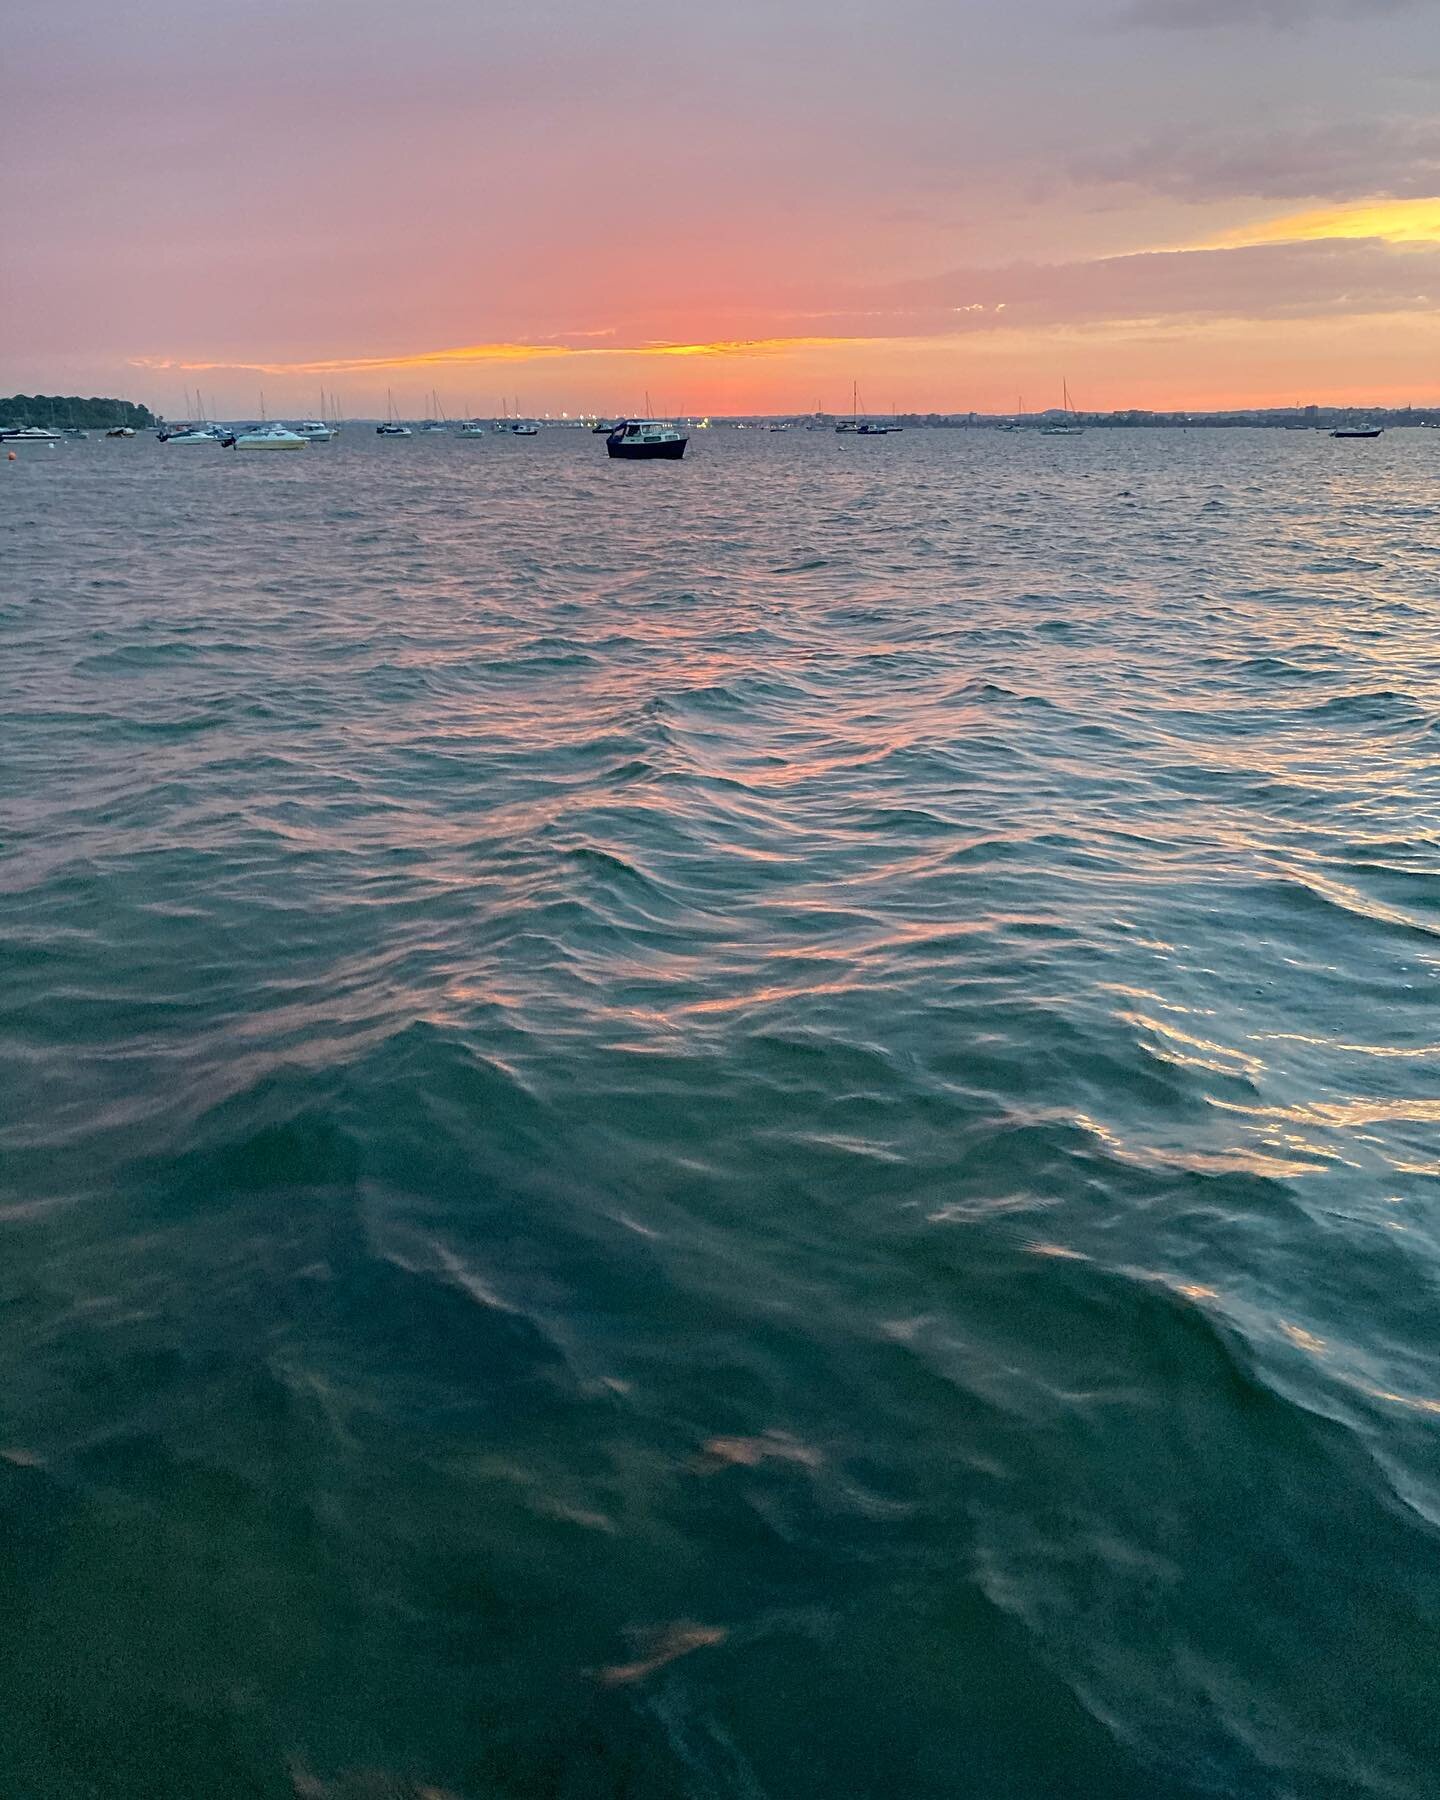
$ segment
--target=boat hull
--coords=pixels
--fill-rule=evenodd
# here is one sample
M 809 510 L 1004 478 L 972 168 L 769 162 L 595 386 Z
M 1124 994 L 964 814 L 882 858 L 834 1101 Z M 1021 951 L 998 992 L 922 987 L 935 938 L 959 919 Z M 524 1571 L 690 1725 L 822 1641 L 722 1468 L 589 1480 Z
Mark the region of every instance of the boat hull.
M 232 447 L 238 450 L 249 451 L 292 451 L 306 449 L 309 440 L 303 438 L 294 440 L 264 439 L 248 439 L 239 436 Z
M 612 441 L 607 444 L 608 455 L 614 460 L 680 460 L 684 455 L 688 440 L 684 437 L 672 440 L 627 443 Z

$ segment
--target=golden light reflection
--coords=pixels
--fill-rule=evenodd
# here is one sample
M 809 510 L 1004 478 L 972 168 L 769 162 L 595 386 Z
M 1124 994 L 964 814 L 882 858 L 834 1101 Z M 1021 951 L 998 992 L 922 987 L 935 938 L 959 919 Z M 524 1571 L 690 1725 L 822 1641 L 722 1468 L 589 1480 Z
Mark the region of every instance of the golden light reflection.
M 1256 1034 L 1258 1041 L 1293 1042 L 1332 1052 L 1336 1051 L 1378 1058 L 1410 1059 L 1432 1061 L 1440 1057 L 1440 1044 L 1427 1044 L 1412 1048 L 1335 1040 L 1291 1032 L 1261 1032 Z
M 1353 1128 L 1382 1123 L 1411 1122 L 1440 1125 L 1440 1099 L 1409 1098 L 1392 1100 L 1361 1098 L 1345 1101 L 1314 1101 L 1289 1107 L 1246 1105 L 1212 1097 L 1211 1104 L 1221 1109 L 1260 1119 L 1268 1119 L 1293 1124 L 1315 1124 L 1345 1128 Z
M 1220 1150 L 1179 1149 L 1127 1142 L 1106 1126 L 1084 1114 L 1076 1114 L 1075 1123 L 1099 1141 L 1117 1160 L 1145 1169 L 1178 1170 L 1198 1174 L 1247 1174 L 1265 1178 L 1299 1177 L 1316 1173 L 1321 1165 L 1263 1153 L 1239 1145 Z M 1230 1107 L 1232 1111 L 1245 1112 L 1258 1109 Z
M 1429 1414 L 1440 1414 L 1440 1399 L 1408 1395 L 1367 1384 L 1361 1383 L 1362 1391 L 1379 1400 Z
M 651 1635 L 647 1653 L 628 1663 L 608 1666 L 596 1672 L 596 1679 L 606 1686 L 636 1683 L 671 1662 L 694 1651 L 723 1643 L 729 1634 L 725 1628 L 702 1625 L 687 1621 L 679 1621 Z
M 1120 1014 L 1125 1022 L 1153 1032 L 1166 1041 L 1166 1049 L 1154 1052 L 1182 1066 L 1198 1067 L 1224 1075 L 1236 1075 L 1237 1067 L 1248 1075 L 1259 1077 L 1264 1071 L 1264 1064 L 1260 1059 L 1243 1051 L 1183 1031 L 1177 1027 L 1139 1012 Z
M 1324 1355 L 1328 1353 L 1328 1347 L 1325 1340 L 1303 1327 L 1288 1321 L 1280 1320 L 1279 1324 L 1281 1330 L 1288 1339 L 1298 1347 L 1314 1355 Z

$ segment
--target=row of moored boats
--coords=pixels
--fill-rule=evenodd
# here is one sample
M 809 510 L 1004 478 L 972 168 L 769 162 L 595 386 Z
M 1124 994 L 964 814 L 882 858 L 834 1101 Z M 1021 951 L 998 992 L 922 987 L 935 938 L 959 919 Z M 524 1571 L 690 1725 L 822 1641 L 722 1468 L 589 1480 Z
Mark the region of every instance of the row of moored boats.
M 267 420 L 237 430 L 206 421 L 162 427 L 156 434 L 158 441 L 172 447 L 220 446 L 240 450 L 301 450 L 340 435 L 340 423 L 311 418 L 292 425 Z M 648 419 L 623 419 L 596 429 L 606 434 L 608 455 L 621 460 L 676 460 L 683 456 L 689 435 L 674 423 Z M 462 421 L 457 434 L 463 437 L 483 437 L 489 430 L 502 435 L 537 437 L 540 429 L 537 423 L 507 416 L 487 426 L 478 420 Z M 52 444 L 88 434 L 82 430 L 55 431 L 38 425 L 0 431 L 0 441 L 22 444 Z M 392 416 L 374 428 L 379 436 L 410 438 L 415 428 L 396 417 Z M 423 433 L 451 431 L 448 422 L 427 421 L 418 428 Z M 127 426 L 108 429 L 106 437 L 135 437 L 135 429 Z

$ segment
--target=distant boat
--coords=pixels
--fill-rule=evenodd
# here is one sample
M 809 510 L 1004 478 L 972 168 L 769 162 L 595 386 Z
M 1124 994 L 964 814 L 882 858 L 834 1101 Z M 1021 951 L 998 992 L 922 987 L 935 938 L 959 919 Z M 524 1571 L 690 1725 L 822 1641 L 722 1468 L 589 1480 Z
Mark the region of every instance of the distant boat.
M 459 432 L 460 437 L 481 437 L 485 435 L 485 427 L 480 421 L 472 419 L 462 422 Z
M 335 435 L 332 429 L 325 421 L 311 419 L 302 421 L 293 428 L 295 434 L 310 442 L 327 442 Z
M 376 434 L 389 437 L 409 437 L 413 435 L 409 426 L 400 422 L 394 412 L 393 391 L 387 389 L 387 417 L 385 422 L 376 426 Z
M 122 425 L 109 428 L 105 433 L 107 439 L 126 439 L 135 437 L 136 433 L 133 427 Z
M 1340 439 L 1376 439 L 1383 434 L 1384 427 L 1370 423 L 1364 423 L 1337 427 L 1331 431 L 1330 437 Z
M 1070 437 L 1082 435 L 1085 427 L 1077 422 L 1068 391 L 1068 384 L 1062 382 L 1064 419 L 1060 421 L 1052 421 L 1041 426 L 1040 434 L 1045 436 Z
M 207 425 L 188 424 L 174 431 L 161 431 L 158 436 L 160 442 L 175 446 L 213 445 L 221 440 L 216 431 Z
M 447 432 L 449 427 L 438 398 L 438 391 L 432 389 L 431 402 L 434 408 L 434 416 L 427 416 L 421 427 L 423 433 L 442 433 Z
M 497 433 L 528 437 L 538 436 L 539 426 L 531 421 L 522 421 L 519 415 L 517 397 L 515 414 L 511 415 L 508 410 L 508 402 L 502 398 L 502 416 L 494 422 L 494 428 Z
M 226 447 L 243 450 L 297 450 L 307 448 L 310 440 L 280 423 L 263 423 L 250 429 L 229 435 L 223 440 Z
M 25 427 L 0 430 L 0 441 L 16 443 L 55 443 L 60 441 L 60 434 L 47 428 L 35 425 Z
M 850 419 L 837 421 L 835 431 L 840 434 L 852 433 L 859 436 L 881 436 L 890 434 L 892 427 L 882 422 L 861 418 L 859 414 L 858 391 L 858 384 L 852 384 L 852 415 Z
M 607 452 L 611 458 L 629 460 L 679 459 L 683 457 L 689 437 L 673 423 L 646 419 L 618 421 L 607 434 Z

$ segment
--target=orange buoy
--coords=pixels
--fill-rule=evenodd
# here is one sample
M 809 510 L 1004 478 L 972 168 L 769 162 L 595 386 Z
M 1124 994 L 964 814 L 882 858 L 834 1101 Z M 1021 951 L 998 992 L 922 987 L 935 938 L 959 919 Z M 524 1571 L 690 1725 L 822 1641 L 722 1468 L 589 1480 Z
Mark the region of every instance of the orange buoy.
M 17 454 L 12 450 L 7 453 L 7 460 L 13 462 L 17 459 Z

